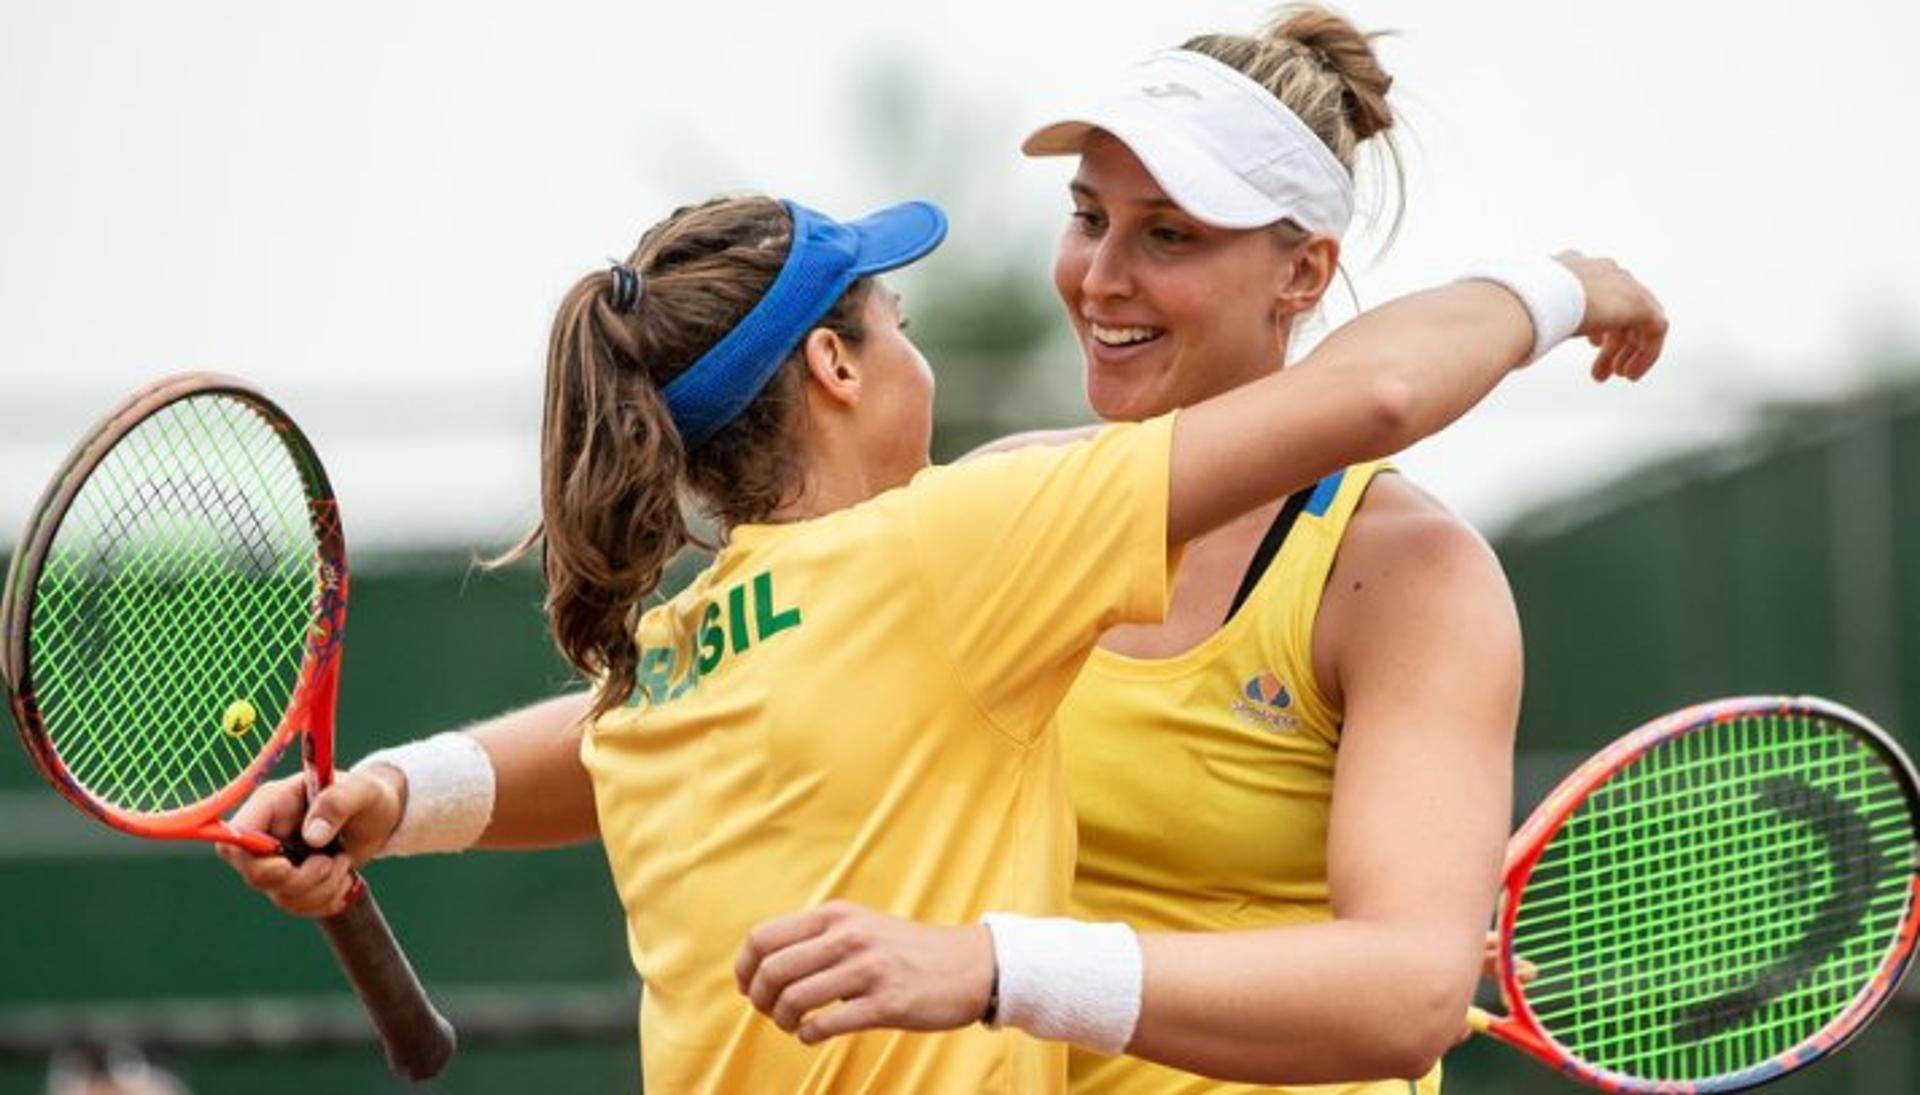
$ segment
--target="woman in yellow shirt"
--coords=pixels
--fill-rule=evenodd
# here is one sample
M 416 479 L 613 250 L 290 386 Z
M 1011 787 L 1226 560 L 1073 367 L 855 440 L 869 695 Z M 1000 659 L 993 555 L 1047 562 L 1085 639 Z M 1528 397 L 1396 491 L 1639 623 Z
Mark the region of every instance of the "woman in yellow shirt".
M 298 783 L 269 785 L 235 819 L 322 845 L 338 834 L 348 854 L 306 861 L 228 856 L 245 878 L 291 911 L 322 914 L 344 897 L 348 867 L 376 854 L 562 842 L 598 832 L 606 845 L 645 993 L 640 1018 L 649 1091 L 1061 1090 L 1064 1048 L 978 1028 L 931 1040 L 878 1030 L 807 1048 L 756 1016 L 735 989 L 731 959 L 751 925 L 783 910 L 840 898 L 935 922 L 970 922 L 993 909 L 1044 915 L 1067 907 L 1073 825 L 1051 729 L 1055 709 L 1104 631 L 1159 619 L 1166 602 L 1170 552 L 1249 509 L 1439 429 L 1540 348 L 1576 332 L 1613 339 L 1600 365 L 1634 377 L 1652 365 L 1665 323 L 1653 298 L 1613 264 L 1575 258 L 1524 267 L 1563 295 L 1555 318 L 1540 318 L 1539 291 L 1511 273 L 1404 297 L 1342 328 L 1297 367 L 1179 411 L 1067 444 L 927 468 L 932 376 L 902 332 L 897 298 L 871 277 L 930 251 L 945 228 L 936 210 L 912 203 L 845 225 L 792 203 L 733 198 L 682 211 L 648 232 L 628 261 L 578 281 L 561 306 L 550 347 L 543 442 L 541 544 L 554 637 L 594 690 L 369 758 L 306 809 Z M 684 592 L 643 613 L 666 559 L 690 538 L 678 505 L 684 493 L 709 514 L 723 534 L 717 558 Z M 1313 262 L 1312 251 L 1269 240 L 1240 257 L 1252 276 Z M 987 987 L 926 1019 L 950 1027 L 980 1014 Z M 958 953 L 991 967 L 990 940 L 975 927 Z M 1296 206 L 1300 217 L 1320 217 L 1324 184 Z
M 1073 443 L 927 468 L 932 375 L 901 330 L 898 298 L 871 277 L 931 250 L 945 228 L 937 210 L 910 203 L 846 226 L 792 203 L 733 198 L 682 211 L 649 232 L 628 262 L 581 279 L 563 301 L 551 341 L 543 435 L 541 544 L 555 641 L 594 686 L 587 710 L 556 700 L 480 728 L 374 755 L 305 808 L 299 781 L 268 785 L 235 819 L 321 846 L 339 834 L 348 853 L 305 861 L 227 856 L 248 880 L 291 911 L 323 914 L 344 898 L 348 867 L 378 853 L 535 844 L 601 833 L 627 915 L 633 958 L 643 980 L 643 1068 L 650 1091 L 1053 1091 L 1065 1088 L 1064 1047 L 978 1028 L 935 1039 L 878 1030 L 807 1048 L 757 1016 L 735 990 L 731 960 L 751 925 L 783 910 L 841 898 L 936 922 L 969 922 L 994 909 L 1046 915 L 1067 907 L 1073 827 L 1057 757 L 1052 714 L 1103 631 L 1160 618 L 1172 550 L 1262 502 L 1441 428 L 1530 355 L 1539 332 L 1516 294 L 1487 281 L 1463 282 L 1392 302 L 1336 332 L 1300 366 L 1180 411 Z M 1663 321 L 1651 296 L 1609 262 L 1548 263 L 1581 303 L 1558 334 L 1642 331 L 1654 342 L 1606 357 L 1626 376 L 1651 366 Z M 726 536 L 715 561 L 682 594 L 642 613 L 667 558 L 690 538 L 677 504 L 689 491 Z M 981 995 L 932 1018 L 947 1027 L 980 1012 Z M 965 950 L 991 966 L 987 940 L 977 927 Z
M 1059 987 L 1077 984 L 1075 927 L 994 922 L 1003 998 L 1001 1020 L 1078 1042 L 1071 1065 L 1076 1090 L 1165 1094 L 1256 1090 L 1223 1081 L 1289 1085 L 1404 1077 L 1340 1092 L 1438 1091 L 1438 1059 L 1463 1027 L 1509 819 L 1510 756 L 1522 673 L 1518 625 L 1500 566 L 1474 532 L 1398 475 L 1365 461 L 1188 543 L 1164 622 L 1109 630 L 1058 713 L 1079 832 L 1072 912 L 1088 922 L 1122 921 L 1144 932 L 1135 1026 L 1105 1045 L 1045 1009 L 1064 1010 Z M 1055 264 L 1056 286 L 1083 339 L 1090 403 L 1108 421 L 1145 420 L 1269 377 L 1285 361 L 1293 320 L 1316 305 L 1334 273 L 1343 221 L 1277 220 L 1214 177 L 1302 153 L 1244 120 L 1275 103 L 1311 128 L 1322 152 L 1350 173 L 1359 148 L 1391 127 L 1387 77 L 1361 32 L 1325 10 L 1293 9 L 1260 37 L 1207 35 L 1137 66 L 1115 93 L 1028 139 L 1029 154 L 1079 154 L 1071 219 Z M 743 960 L 743 983 L 759 1006 L 810 1041 L 875 1022 L 923 1026 L 921 1006 L 939 1006 L 940 989 L 969 994 L 993 974 L 985 964 L 935 960 L 958 938 L 839 907 L 763 926 Z M 813 1011 L 849 936 L 865 962 L 894 971 L 831 1010 Z M 1233 258 L 1272 233 L 1301 257 L 1274 280 L 1251 284 Z M 1114 963 L 1094 942 L 1081 961 Z

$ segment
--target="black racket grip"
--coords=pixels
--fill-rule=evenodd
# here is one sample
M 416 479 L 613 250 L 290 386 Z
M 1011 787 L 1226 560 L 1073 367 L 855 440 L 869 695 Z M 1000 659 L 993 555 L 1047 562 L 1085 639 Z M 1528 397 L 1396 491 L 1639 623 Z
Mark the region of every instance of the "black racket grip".
M 356 886 L 357 892 L 340 914 L 320 920 L 321 928 L 374 1024 L 384 1048 L 391 1072 L 406 1081 L 419 1082 L 435 1077 L 454 1055 L 457 1040 L 452 1026 L 432 1005 L 364 881 Z

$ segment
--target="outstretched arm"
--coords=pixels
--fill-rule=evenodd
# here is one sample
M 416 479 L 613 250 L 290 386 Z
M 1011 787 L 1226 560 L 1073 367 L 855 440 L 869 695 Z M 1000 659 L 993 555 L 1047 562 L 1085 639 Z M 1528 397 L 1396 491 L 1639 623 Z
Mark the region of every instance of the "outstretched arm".
M 1189 531 L 1197 535 L 1349 464 L 1389 455 L 1443 428 L 1481 400 L 1545 338 L 1519 297 L 1492 281 L 1471 280 L 1399 298 L 1342 326 L 1296 366 L 1186 410 L 1176 431 L 1170 541 Z M 1567 252 L 1557 259 L 1577 280 L 1587 308 L 1574 330 L 1598 348 L 1589 370 L 1597 382 L 1616 376 L 1637 381 L 1659 359 L 1668 325 L 1657 299 L 1614 262 Z M 1060 445 L 1087 438 L 1098 426 L 1029 431 L 994 440 L 969 452 L 963 459 L 1033 446 Z
M 1461 416 L 1534 352 L 1537 334 L 1548 343 L 1579 333 L 1601 348 L 1591 369 L 1596 379 L 1641 377 L 1659 356 L 1668 327 L 1654 295 L 1613 262 L 1566 253 L 1557 262 L 1540 261 L 1553 277 L 1564 281 L 1568 270 L 1577 279 L 1585 310 L 1575 327 L 1539 334 L 1522 299 L 1494 281 L 1470 280 L 1411 294 L 1364 313 L 1335 331 L 1295 366 L 1183 410 L 1175 424 L 1169 502 L 1168 542 L 1178 545 L 1351 464 L 1386 457 L 1441 429 Z

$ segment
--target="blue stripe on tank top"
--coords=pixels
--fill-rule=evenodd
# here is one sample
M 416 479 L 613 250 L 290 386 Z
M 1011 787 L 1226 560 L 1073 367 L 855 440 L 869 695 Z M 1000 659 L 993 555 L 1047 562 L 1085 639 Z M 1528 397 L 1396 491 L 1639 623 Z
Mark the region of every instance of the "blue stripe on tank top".
M 1345 468 L 1320 481 L 1306 503 L 1305 512 L 1316 517 L 1323 516 L 1337 494 L 1345 473 Z

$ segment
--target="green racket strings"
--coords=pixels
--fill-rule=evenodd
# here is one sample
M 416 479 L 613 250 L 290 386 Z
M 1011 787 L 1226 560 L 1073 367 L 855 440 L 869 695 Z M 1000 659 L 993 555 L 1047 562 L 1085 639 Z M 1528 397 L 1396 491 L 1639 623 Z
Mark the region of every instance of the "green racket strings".
M 1915 866 L 1913 824 L 1901 783 L 1885 757 L 1862 737 L 1815 715 L 1743 715 L 1658 744 L 1609 780 L 1578 806 L 1548 844 L 1520 898 L 1513 939 L 1515 951 L 1540 969 L 1523 994 L 1545 1031 L 1577 1057 L 1606 1070 L 1648 1079 L 1705 1079 L 1743 1071 L 1801 1044 L 1844 1010 L 1879 968 L 1907 911 Z
M 316 546 L 304 478 L 274 427 L 249 405 L 231 397 L 205 393 L 174 402 L 139 423 L 113 447 L 82 485 L 51 544 L 34 589 L 29 652 L 35 695 L 49 747 L 64 768 L 95 798 L 126 812 L 158 813 L 194 804 L 228 785 L 252 763 L 279 723 L 295 686 L 316 598 Z

